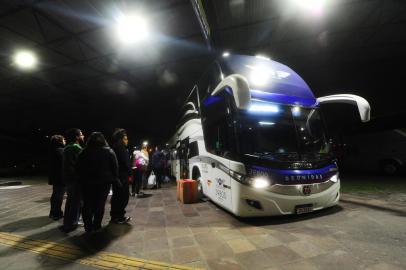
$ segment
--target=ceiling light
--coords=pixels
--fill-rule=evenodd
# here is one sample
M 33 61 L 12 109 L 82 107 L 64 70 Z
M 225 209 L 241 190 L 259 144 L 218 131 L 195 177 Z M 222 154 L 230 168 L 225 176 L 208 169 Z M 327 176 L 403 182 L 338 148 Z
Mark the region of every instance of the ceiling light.
M 312 15 L 316 17 L 319 17 L 323 15 L 327 0 L 294 0 L 294 2 L 297 6 L 303 10 L 308 12 Z
M 121 16 L 117 21 L 117 31 L 118 37 L 121 42 L 125 44 L 133 44 L 146 39 L 149 33 L 148 28 L 147 22 L 143 17 L 137 16 Z
M 14 57 L 14 62 L 19 68 L 27 70 L 35 68 L 35 67 L 37 63 L 37 58 L 33 52 L 29 51 L 20 51 L 16 53 Z

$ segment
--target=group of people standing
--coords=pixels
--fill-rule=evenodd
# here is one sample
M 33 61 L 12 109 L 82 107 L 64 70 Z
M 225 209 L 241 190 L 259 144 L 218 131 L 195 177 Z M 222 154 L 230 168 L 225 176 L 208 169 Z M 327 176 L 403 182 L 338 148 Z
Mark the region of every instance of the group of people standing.
M 84 145 L 84 135 L 80 129 L 75 128 L 67 131 L 64 137 L 60 135 L 51 136 L 51 144 L 49 182 L 53 187 L 51 198 L 51 207 L 49 217 L 55 220 L 63 219 L 63 225 L 59 227 L 61 231 L 68 233 L 75 230 L 80 223 L 80 214 L 82 214 L 85 232 L 100 231 L 107 197 L 112 188 L 111 207 L 111 222 L 118 224 L 124 224 L 132 219 L 126 215 L 125 209 L 128 203 L 130 194 L 129 189 L 129 180 L 133 176 L 132 187 L 132 195 L 142 195 L 140 189 L 143 184 L 148 166 L 149 158 L 146 146 L 134 153 L 132 159 L 128 149 L 128 139 L 127 132 L 123 129 L 117 129 L 112 136 L 113 142 L 111 148 L 101 132 L 93 132 Z M 162 176 L 158 177 L 161 165 L 156 166 L 161 154 L 153 153 L 152 158 L 153 168 L 156 172 L 158 189 L 160 186 Z M 67 195 L 64 213 L 61 208 L 65 191 Z

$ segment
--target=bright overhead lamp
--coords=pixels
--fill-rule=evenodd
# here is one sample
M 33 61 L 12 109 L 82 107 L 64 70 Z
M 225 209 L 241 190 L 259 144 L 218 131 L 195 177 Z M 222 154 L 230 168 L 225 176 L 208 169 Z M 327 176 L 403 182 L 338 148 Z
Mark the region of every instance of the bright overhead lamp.
M 123 43 L 128 45 L 136 43 L 146 39 L 149 33 L 148 25 L 146 21 L 143 17 L 139 16 L 132 15 L 130 16 L 121 16 L 117 21 L 117 32 L 119 40 Z
M 229 52 L 225 51 L 222 55 L 224 58 L 229 56 L 231 54 Z
M 35 68 L 37 63 L 37 58 L 35 54 L 33 52 L 29 51 L 18 51 L 14 56 L 14 63 L 21 69 L 25 70 L 29 70 Z
M 316 17 L 319 17 L 323 15 L 325 7 L 327 3 L 327 0 L 293 0 L 296 5 L 303 10 L 310 13 L 310 15 L 312 15 Z

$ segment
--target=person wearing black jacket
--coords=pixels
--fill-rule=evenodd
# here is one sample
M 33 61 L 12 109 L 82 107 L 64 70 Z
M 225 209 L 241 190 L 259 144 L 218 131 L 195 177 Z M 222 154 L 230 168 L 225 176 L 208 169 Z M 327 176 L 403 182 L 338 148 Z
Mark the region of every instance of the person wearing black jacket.
M 50 200 L 50 210 L 49 217 L 55 220 L 58 220 L 63 217 L 63 212 L 61 208 L 65 191 L 65 186 L 62 181 L 62 166 L 63 152 L 65 144 L 65 138 L 61 135 L 52 135 L 50 145 L 49 168 L 49 175 L 48 184 L 52 186 L 52 194 Z
M 77 173 L 82 186 L 83 206 L 82 214 L 86 233 L 87 232 L 98 231 L 101 229 L 101 224 L 104 213 L 105 205 L 111 184 L 118 182 L 118 164 L 116 156 L 112 149 L 108 145 L 102 133 L 98 132 L 93 132 L 90 136 L 84 149 L 79 155 L 77 163 Z
M 112 188 L 113 188 L 113 192 L 111 200 L 111 221 L 114 223 L 121 224 L 126 223 L 132 219 L 125 216 L 126 211 L 125 210 L 129 200 L 129 186 L 128 179 L 132 172 L 131 167 L 130 157 L 129 153 L 127 149 L 128 141 L 127 132 L 123 129 L 117 129 L 113 135 L 113 149 L 116 155 L 118 161 L 119 173 L 119 178 L 120 184 L 116 183 L 113 183 Z
M 156 178 L 156 181 L 155 188 L 159 189 L 160 188 L 163 181 L 162 179 L 164 171 L 165 159 L 164 154 L 160 151 L 158 146 L 156 146 L 155 149 L 155 151 L 152 156 L 152 169 L 155 174 Z
M 63 224 L 60 228 L 61 231 L 68 233 L 75 230 L 78 226 L 81 209 L 81 190 L 79 181 L 77 176 L 76 167 L 76 162 L 79 155 L 82 150 L 81 144 L 83 144 L 84 137 L 80 129 L 73 128 L 67 131 L 65 136 L 68 144 L 64 149 L 63 154 L 63 164 L 62 169 L 63 181 L 66 186 L 67 192 L 67 198 L 65 206 L 65 212 L 64 217 Z

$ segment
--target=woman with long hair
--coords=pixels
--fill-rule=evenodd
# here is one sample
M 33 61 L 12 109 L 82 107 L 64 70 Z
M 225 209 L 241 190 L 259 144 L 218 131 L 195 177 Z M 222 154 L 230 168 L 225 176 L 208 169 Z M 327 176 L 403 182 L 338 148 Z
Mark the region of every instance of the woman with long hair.
M 79 178 L 82 185 L 83 199 L 83 211 L 82 215 L 86 232 L 99 231 L 101 228 L 102 219 L 104 214 L 105 205 L 111 184 L 118 182 L 118 164 L 116 156 L 113 150 L 108 145 L 103 134 L 99 132 L 93 132 L 87 141 L 86 146 L 79 156 L 77 164 L 77 169 Z

